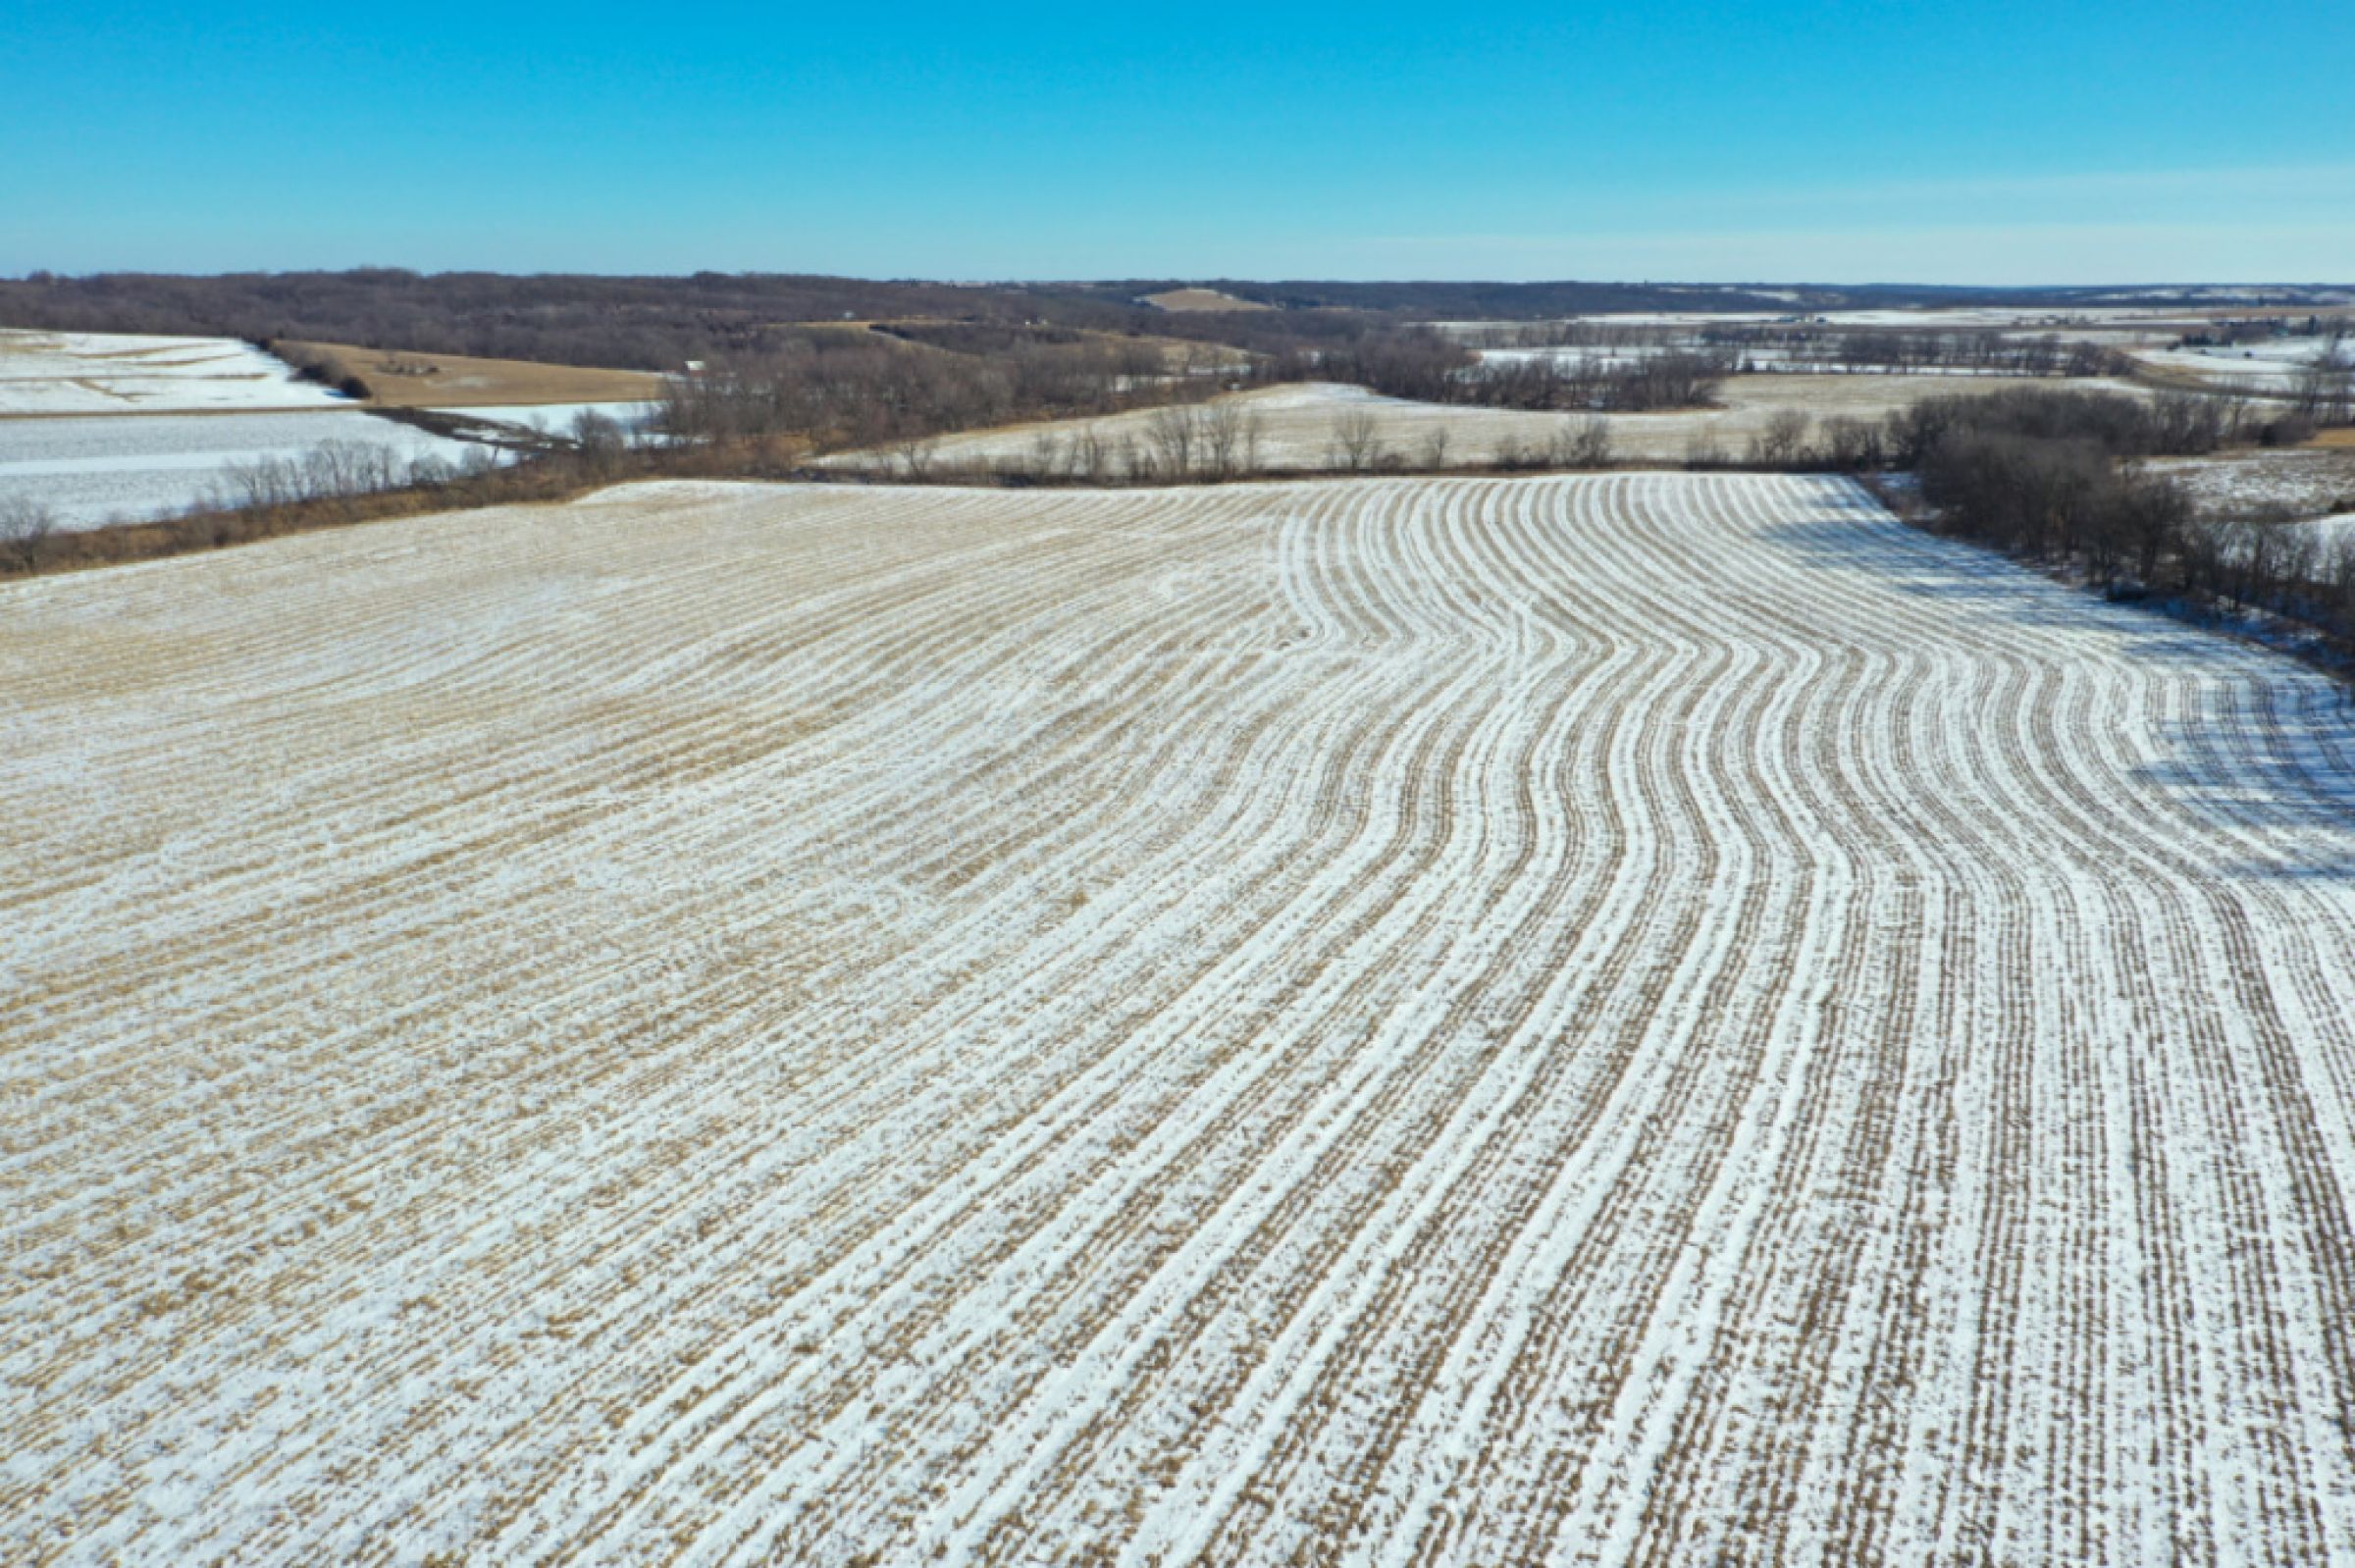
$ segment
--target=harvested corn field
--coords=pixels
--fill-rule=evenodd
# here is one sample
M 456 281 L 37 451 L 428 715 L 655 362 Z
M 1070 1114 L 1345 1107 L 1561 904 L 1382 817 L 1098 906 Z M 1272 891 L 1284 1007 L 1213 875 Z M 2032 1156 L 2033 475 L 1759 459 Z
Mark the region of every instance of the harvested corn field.
M 1073 1562 L 1817 1560 L 2318 1563 L 2355 1555 L 2355 725 L 2332 688 L 2291 663 L 2105 604 L 1903 526 L 1836 481 L 1620 474 L 1113 493 L 638 486 L 571 506 L 421 519 L 0 589 L 0 1019 L 7 1272 L 0 1288 L 0 1555 L 12 1560 Z

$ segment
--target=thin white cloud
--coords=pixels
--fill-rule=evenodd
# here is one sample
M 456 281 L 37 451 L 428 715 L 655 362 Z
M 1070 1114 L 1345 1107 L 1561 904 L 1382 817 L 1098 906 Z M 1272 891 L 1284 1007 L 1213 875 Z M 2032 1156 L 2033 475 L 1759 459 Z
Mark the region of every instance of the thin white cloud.
M 2342 282 L 2355 272 L 2355 216 L 2319 222 L 1970 223 L 1510 235 L 1379 236 L 1360 242 L 1378 261 L 1367 272 L 1383 276 L 1659 278 L 1697 281 L 1925 282 L 1981 285 L 2152 284 L 2201 282 Z

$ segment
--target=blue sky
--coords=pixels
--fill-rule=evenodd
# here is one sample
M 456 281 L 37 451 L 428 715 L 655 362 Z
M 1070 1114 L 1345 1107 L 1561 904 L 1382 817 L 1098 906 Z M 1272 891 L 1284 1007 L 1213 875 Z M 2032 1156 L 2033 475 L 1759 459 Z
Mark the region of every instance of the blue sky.
M 97 0 L 0 0 L 0 272 L 391 265 L 581 271 L 801 271 L 955 278 L 1174 276 L 2003 283 L 2355 279 L 2355 5 L 2290 0 L 2256 10 L 2170 3 L 1539 6 L 1095 5 L 1083 8 L 511 5 L 119 5 Z

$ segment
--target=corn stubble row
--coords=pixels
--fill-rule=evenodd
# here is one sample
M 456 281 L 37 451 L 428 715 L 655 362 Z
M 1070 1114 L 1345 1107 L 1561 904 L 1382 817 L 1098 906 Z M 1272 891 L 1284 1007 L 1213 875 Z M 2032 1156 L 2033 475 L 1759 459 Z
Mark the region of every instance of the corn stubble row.
M 429 519 L 1 589 L 0 927 L 0 1554 L 12 1560 L 1077 1562 L 1863 1560 L 2316 1563 L 2355 1552 L 2355 723 L 2317 677 L 1904 529 L 1838 482 L 1627 474 L 1527 482 L 1392 480 L 1103 495 L 641 486 L 571 507 Z

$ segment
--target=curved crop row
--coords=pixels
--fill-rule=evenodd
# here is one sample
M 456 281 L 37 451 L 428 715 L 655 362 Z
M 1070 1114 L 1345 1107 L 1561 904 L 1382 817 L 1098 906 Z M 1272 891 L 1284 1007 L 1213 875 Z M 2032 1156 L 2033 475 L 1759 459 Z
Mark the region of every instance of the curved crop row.
M 2336 1560 L 2355 1544 L 2355 721 L 2318 677 L 1903 529 L 1850 485 L 1788 477 L 1628 475 L 1086 493 L 652 485 L 562 507 L 421 520 L 0 590 L 0 1554 L 15 1560 L 1051 1561 Z

